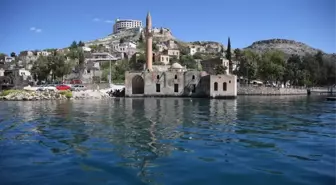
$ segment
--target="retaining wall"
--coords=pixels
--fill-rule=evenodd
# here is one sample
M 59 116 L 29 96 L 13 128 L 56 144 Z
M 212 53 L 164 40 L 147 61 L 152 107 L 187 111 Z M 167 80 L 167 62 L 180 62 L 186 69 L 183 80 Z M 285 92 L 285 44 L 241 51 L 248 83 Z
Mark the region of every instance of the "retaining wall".
M 240 95 L 307 95 L 307 89 L 303 88 L 285 88 L 271 87 L 267 87 L 249 86 L 241 86 L 237 88 L 237 94 Z
M 305 88 L 283 88 L 273 87 L 255 86 L 238 86 L 237 89 L 237 95 L 307 95 L 307 89 Z M 99 86 L 99 89 L 103 89 L 110 88 L 109 83 L 98 83 L 100 84 L 83 84 L 90 90 L 95 90 L 97 89 L 97 85 Z
M 96 90 L 97 88 L 98 85 L 99 87 L 99 89 L 103 89 L 110 88 L 110 87 L 109 83 L 102 83 L 96 84 L 89 83 L 85 84 L 82 85 L 85 85 L 88 90 Z

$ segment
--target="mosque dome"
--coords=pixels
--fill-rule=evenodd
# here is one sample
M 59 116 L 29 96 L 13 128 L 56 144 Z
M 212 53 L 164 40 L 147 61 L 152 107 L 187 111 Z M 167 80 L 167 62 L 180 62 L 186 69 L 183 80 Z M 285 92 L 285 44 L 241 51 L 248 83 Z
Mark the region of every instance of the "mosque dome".
M 176 62 L 177 63 L 173 63 L 171 67 L 174 69 L 183 69 L 183 68 L 180 64 Z

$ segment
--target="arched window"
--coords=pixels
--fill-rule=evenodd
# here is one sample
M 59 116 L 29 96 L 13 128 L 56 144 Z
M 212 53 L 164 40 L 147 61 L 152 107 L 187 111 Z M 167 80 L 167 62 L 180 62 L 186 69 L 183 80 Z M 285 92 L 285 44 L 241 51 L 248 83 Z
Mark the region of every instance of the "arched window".
M 193 75 L 192 78 L 193 81 L 195 79 L 195 75 Z
M 218 83 L 216 81 L 214 84 L 214 91 L 218 91 Z
M 177 75 L 175 75 L 175 79 L 177 79 Z
M 223 84 L 223 91 L 227 91 L 227 83 L 225 81 Z
M 158 74 L 157 77 L 158 81 L 160 78 L 160 76 Z

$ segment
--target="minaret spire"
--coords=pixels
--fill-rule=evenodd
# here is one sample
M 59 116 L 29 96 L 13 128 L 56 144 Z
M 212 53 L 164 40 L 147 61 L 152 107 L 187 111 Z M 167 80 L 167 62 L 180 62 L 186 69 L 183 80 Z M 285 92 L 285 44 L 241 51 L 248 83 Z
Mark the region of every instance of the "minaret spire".
M 146 41 L 146 66 L 147 70 L 152 71 L 152 56 L 153 58 L 152 49 L 152 21 L 151 17 L 150 12 L 147 13 L 146 22 L 146 27 L 145 31 Z

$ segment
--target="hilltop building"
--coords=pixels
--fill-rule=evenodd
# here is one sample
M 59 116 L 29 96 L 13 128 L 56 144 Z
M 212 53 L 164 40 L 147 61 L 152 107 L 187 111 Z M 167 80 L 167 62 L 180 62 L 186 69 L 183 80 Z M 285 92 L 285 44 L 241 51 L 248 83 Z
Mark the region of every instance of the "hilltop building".
M 140 20 L 125 19 L 121 20 L 120 19 L 116 19 L 115 24 L 113 26 L 113 33 L 118 33 L 119 31 L 133 28 L 139 28 L 137 27 L 141 28 L 142 26 L 142 21 Z
M 147 14 L 145 31 L 146 43 L 146 65 L 145 70 L 137 72 L 131 72 L 127 71 L 125 74 L 125 93 L 126 97 L 143 96 L 175 96 L 198 97 L 221 98 L 235 98 L 237 95 L 237 76 L 228 73 L 220 75 L 210 75 L 203 71 L 191 71 L 177 63 L 174 63 L 168 70 L 164 71 L 155 70 L 152 65 L 153 59 L 152 42 L 153 38 L 152 21 L 150 13 Z M 225 62 L 222 64 L 228 67 L 228 63 Z

